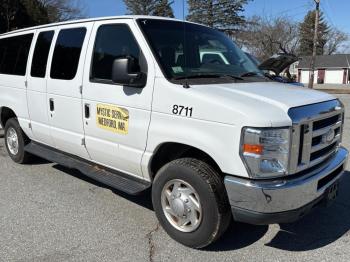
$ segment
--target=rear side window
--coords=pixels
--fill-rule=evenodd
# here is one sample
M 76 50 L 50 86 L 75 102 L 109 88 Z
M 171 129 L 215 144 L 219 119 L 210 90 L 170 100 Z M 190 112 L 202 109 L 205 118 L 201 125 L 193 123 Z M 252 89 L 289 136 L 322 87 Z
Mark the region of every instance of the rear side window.
M 24 76 L 26 72 L 28 57 L 31 44 L 33 38 L 33 34 L 24 35 L 18 36 L 8 38 L 0 39 L 0 73 L 3 74 L 15 75 Z
M 58 36 L 55 47 L 53 56 L 50 76 L 53 79 L 72 80 L 76 75 L 79 63 L 81 51 L 84 41 L 86 33 L 86 28 L 75 28 L 73 29 L 65 29 L 61 30 Z
M 38 37 L 35 48 L 33 58 L 31 70 L 31 76 L 33 77 L 37 77 L 44 78 L 45 76 L 48 58 L 50 48 L 54 34 L 54 31 L 49 31 L 47 32 L 41 32 Z
M 0 39 L 0 69 L 3 62 L 4 57 L 6 48 L 4 44 L 6 42 L 2 39 Z
M 112 80 L 112 73 L 113 61 L 117 58 L 125 57 L 130 56 L 134 57 L 138 61 L 140 58 L 140 49 L 132 33 L 127 25 L 123 24 L 113 24 L 111 25 L 104 25 L 99 28 L 96 37 L 95 45 L 93 55 L 92 67 L 91 72 L 91 79 L 98 80 Z

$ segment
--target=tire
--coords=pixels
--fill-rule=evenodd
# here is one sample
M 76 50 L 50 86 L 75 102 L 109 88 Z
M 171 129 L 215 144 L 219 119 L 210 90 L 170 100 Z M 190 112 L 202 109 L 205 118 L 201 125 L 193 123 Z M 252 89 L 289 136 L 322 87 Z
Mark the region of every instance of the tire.
M 170 237 L 184 245 L 193 248 L 202 248 L 211 244 L 221 237 L 228 227 L 231 221 L 231 211 L 226 191 L 223 180 L 217 172 L 209 165 L 199 160 L 191 158 L 184 158 L 170 162 L 160 169 L 155 177 L 152 189 L 152 199 L 154 210 L 161 225 Z M 191 221 L 183 226 L 178 225 L 187 220 L 192 217 Z M 194 192 L 189 198 L 187 192 Z M 175 192 L 184 192 L 179 194 Z M 198 205 L 191 203 L 200 203 Z
M 6 148 L 9 155 L 13 161 L 19 164 L 25 164 L 30 162 L 31 156 L 31 155 L 24 150 L 25 145 L 26 145 L 30 142 L 29 140 L 24 133 L 19 124 L 16 118 L 11 118 L 6 122 L 4 135 Z M 10 145 L 9 138 L 9 136 L 13 136 L 13 131 L 17 137 L 17 147 L 13 145 L 15 144 Z

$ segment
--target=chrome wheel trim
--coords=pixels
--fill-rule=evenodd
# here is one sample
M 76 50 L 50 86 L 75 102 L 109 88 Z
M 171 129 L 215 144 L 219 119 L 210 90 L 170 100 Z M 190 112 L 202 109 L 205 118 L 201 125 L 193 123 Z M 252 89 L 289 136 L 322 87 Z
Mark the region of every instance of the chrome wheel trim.
M 198 228 L 201 223 L 202 219 L 202 209 L 199 196 L 195 189 L 188 183 L 182 180 L 178 179 L 174 179 L 167 182 L 163 188 L 161 195 L 161 203 L 164 214 L 171 225 L 180 231 L 189 233 L 194 231 Z
M 19 151 L 19 145 L 18 136 L 16 130 L 12 127 L 10 127 L 7 132 L 6 135 L 7 146 L 9 150 L 12 155 L 17 155 Z

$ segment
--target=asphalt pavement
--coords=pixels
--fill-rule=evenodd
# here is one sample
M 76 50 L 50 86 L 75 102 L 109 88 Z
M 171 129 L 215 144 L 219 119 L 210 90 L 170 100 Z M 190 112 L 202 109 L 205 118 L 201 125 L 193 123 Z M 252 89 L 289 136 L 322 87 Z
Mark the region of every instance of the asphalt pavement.
M 31 165 L 17 165 L 10 160 L 5 150 L 3 139 L 0 139 L 0 261 L 46 261 L 50 262 L 65 261 L 233 261 L 350 261 L 350 171 L 347 172 L 342 184 L 340 196 L 331 207 L 317 210 L 298 222 L 293 224 L 262 226 L 253 226 L 234 222 L 220 241 L 203 250 L 196 250 L 185 247 L 172 240 L 159 225 L 153 211 L 149 192 L 137 197 L 132 197 L 112 190 L 83 176 L 79 173 L 56 164 L 40 160 Z M 344 145 L 350 149 L 350 95 L 340 95 L 347 108 Z M 4 135 L 0 131 L 0 138 Z

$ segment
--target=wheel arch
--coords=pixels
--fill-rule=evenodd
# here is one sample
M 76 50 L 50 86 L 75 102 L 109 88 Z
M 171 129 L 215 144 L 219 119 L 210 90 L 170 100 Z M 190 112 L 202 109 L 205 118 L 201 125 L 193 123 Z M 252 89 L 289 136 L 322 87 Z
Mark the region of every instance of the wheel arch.
M 209 154 L 202 150 L 194 146 L 181 143 L 177 142 L 164 142 L 158 146 L 154 152 L 149 164 L 149 172 L 152 182 L 158 171 L 166 164 L 174 160 L 181 158 L 189 157 L 204 161 L 205 162 L 210 165 L 221 175 L 222 171 L 217 162 Z
M 4 127 L 5 129 L 6 122 L 11 118 L 17 118 L 17 116 L 13 110 L 11 108 L 7 107 L 0 107 L 0 123 L 3 129 Z

